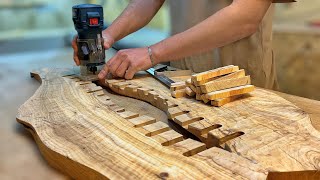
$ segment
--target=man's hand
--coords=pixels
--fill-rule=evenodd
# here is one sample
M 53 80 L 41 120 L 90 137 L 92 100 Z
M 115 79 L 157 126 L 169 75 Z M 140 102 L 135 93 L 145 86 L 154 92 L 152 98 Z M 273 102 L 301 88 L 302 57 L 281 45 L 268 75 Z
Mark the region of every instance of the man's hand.
M 102 35 L 104 42 L 104 48 L 107 50 L 112 47 L 112 46 L 114 42 L 114 38 L 110 35 L 109 34 L 108 32 L 104 31 L 102 34 Z M 72 48 L 74 49 L 74 53 L 73 58 L 76 65 L 78 66 L 80 65 L 80 61 L 77 54 L 78 54 L 78 50 L 77 43 L 78 36 L 76 35 L 73 40 L 72 43 Z
M 110 73 L 114 76 L 118 77 L 122 77 L 126 79 L 132 79 L 135 73 L 142 70 L 146 70 L 153 66 L 152 65 L 148 52 L 148 48 L 137 48 L 135 49 L 130 49 L 122 50 L 118 51 L 116 55 L 110 59 L 98 75 L 99 79 L 102 79 L 106 77 L 108 73 Z

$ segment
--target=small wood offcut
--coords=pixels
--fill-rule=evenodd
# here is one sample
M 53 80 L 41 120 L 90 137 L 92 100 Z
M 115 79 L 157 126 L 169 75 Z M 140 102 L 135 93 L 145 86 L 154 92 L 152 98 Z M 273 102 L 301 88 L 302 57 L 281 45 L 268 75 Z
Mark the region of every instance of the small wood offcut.
M 193 75 L 189 79 L 184 82 L 173 83 L 170 89 L 171 91 L 171 95 L 176 98 L 179 98 L 187 96 L 196 98 L 196 100 L 202 101 L 206 104 L 210 104 L 218 107 L 222 106 L 239 98 L 244 94 L 254 91 L 255 87 L 251 85 L 251 81 L 250 76 L 246 76 L 243 69 L 240 70 L 238 66 L 231 65 Z

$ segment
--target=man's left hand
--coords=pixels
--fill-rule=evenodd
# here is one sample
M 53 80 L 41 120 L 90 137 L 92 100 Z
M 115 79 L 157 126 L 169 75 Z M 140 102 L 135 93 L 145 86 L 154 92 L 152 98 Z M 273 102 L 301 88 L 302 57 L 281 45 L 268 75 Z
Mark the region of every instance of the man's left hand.
M 105 78 L 108 74 L 109 73 L 116 77 L 121 77 L 127 79 L 132 79 L 135 73 L 142 70 L 146 70 L 153 66 L 152 65 L 148 52 L 148 48 L 134 48 L 136 49 L 131 49 L 121 50 L 116 53 L 116 55 L 109 60 L 101 71 L 98 76 L 100 80 L 101 79 Z

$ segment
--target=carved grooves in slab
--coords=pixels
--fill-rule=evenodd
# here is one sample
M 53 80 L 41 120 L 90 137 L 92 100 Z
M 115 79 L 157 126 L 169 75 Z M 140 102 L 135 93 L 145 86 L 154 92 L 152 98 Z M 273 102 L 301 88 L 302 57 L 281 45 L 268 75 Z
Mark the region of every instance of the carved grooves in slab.
M 159 121 L 152 117 L 145 115 L 140 116 L 139 114 L 134 112 L 128 111 L 112 102 L 111 98 L 104 93 L 102 87 L 98 86 L 90 81 L 83 81 L 72 75 L 70 76 L 65 76 L 65 78 L 71 79 L 75 84 L 75 85 L 81 87 L 78 89 L 81 89 L 88 93 L 92 93 L 101 103 L 109 107 L 113 111 L 123 118 L 130 122 L 134 128 L 141 133 L 148 137 L 151 137 L 160 143 L 164 146 L 169 146 L 180 152 L 186 156 L 191 156 L 203 151 L 207 149 L 205 144 L 191 139 L 184 139 L 181 134 L 171 129 L 166 123 Z M 130 86 L 130 84 L 125 82 L 121 82 L 114 87 L 121 89 L 127 86 Z M 151 94 L 153 90 L 144 90 L 140 92 L 146 95 Z M 175 107 L 174 103 L 171 107 Z
M 135 85 L 129 81 L 121 80 L 116 80 L 106 80 L 107 86 L 113 91 L 119 94 L 130 97 L 142 100 L 149 103 L 167 113 L 169 119 L 173 121 L 196 136 L 204 143 L 205 143 L 207 148 L 214 147 L 221 147 L 228 146 L 227 142 L 244 134 L 244 132 L 233 130 L 225 129 L 222 124 L 216 123 L 202 117 L 193 116 L 189 111 L 181 108 L 178 105 L 162 96 L 158 93 L 152 89 L 143 88 L 143 87 Z M 185 154 L 188 155 L 188 153 Z

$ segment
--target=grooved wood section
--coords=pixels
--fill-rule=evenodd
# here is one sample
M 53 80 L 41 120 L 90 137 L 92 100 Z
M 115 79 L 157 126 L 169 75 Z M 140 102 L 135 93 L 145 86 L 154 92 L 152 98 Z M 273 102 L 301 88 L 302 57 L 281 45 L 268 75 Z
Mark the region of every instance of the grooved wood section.
M 169 126 L 166 123 L 159 121 L 158 122 L 144 126 L 142 127 L 140 131 L 146 135 L 147 136 L 153 136 L 170 130 Z
M 54 69 L 32 74 L 34 77 L 42 81 L 41 86 L 31 98 L 18 109 L 17 121 L 24 124 L 33 135 L 43 155 L 50 164 L 76 179 L 155 179 L 165 177 L 176 179 L 265 179 L 270 171 L 285 172 L 300 171 L 315 171 L 320 169 L 319 159 L 320 155 L 320 133 L 313 128 L 310 122 L 309 115 L 289 102 L 271 92 L 260 89 L 251 92 L 249 96 L 230 103 L 220 108 L 210 107 L 191 98 L 183 97 L 179 99 L 172 98 L 168 89 L 148 75 L 138 75 L 135 79 L 128 81 L 130 85 L 116 88 L 110 83 L 102 84 L 116 93 L 145 101 L 164 111 L 170 116 L 170 112 L 175 113 L 174 117 L 187 113 L 194 117 L 201 117 L 213 124 L 218 124 L 222 126 L 212 130 L 223 143 L 206 150 L 208 134 L 195 134 L 203 143 L 193 140 L 182 140 L 180 136 L 177 140 L 169 141 L 176 136 L 170 134 L 171 129 L 149 137 L 139 131 L 144 127 L 135 128 L 129 119 L 125 119 L 109 107 L 115 106 L 106 105 L 106 101 L 113 101 L 108 97 L 104 97 L 100 91 L 89 93 L 76 82 L 82 82 L 78 79 L 69 77 L 62 77 L 64 72 Z M 232 134 L 240 131 L 245 133 L 240 136 L 229 139 Z M 140 88 L 130 90 L 128 86 Z M 164 146 L 167 142 L 168 146 Z
M 164 146 L 169 146 L 174 144 L 183 140 L 183 135 L 180 134 L 173 130 L 168 130 L 170 131 L 166 131 L 155 136 L 152 137 L 157 140 L 159 142 Z
M 196 154 L 200 152 L 205 150 L 206 149 L 206 145 L 195 140 L 191 139 L 186 139 L 186 140 L 179 142 L 173 145 L 176 149 L 178 149 L 186 156 L 191 156 Z
M 251 83 L 250 80 L 250 76 L 244 76 L 246 77 L 235 78 L 222 80 L 218 80 L 212 81 L 200 86 L 202 94 L 203 93 L 207 93 L 224 89 L 226 89 L 239 86 L 247 85 Z
M 244 85 L 246 86 L 242 86 L 226 89 L 222 90 L 213 92 L 206 94 L 206 98 L 210 100 L 214 100 L 218 99 L 225 98 L 229 97 L 243 94 L 248 93 L 254 91 L 255 87 L 252 85 Z
M 189 124 L 188 129 L 195 134 L 201 135 L 209 133 L 209 131 L 214 130 L 212 129 L 220 128 L 221 126 L 220 124 L 214 123 L 206 119 L 205 119 Z
M 142 116 L 140 116 L 135 118 L 129 119 L 129 123 L 130 121 L 133 125 L 134 124 L 135 127 L 141 127 L 146 125 L 151 124 L 156 122 L 156 119 L 155 118 L 144 115 Z
M 240 98 L 221 107 L 217 108 L 206 105 L 192 98 L 184 97 L 178 99 L 172 98 L 168 89 L 149 76 L 139 76 L 139 78 L 130 80 L 131 83 L 149 89 L 154 89 L 165 104 L 164 106 L 160 106 L 153 102 L 149 102 L 147 98 L 136 95 L 130 96 L 150 103 L 166 112 L 171 119 L 196 136 L 209 147 L 214 145 L 232 153 L 231 158 L 239 156 L 243 163 L 253 162 L 261 168 L 281 172 L 293 171 L 316 170 L 320 169 L 320 165 L 317 160 L 320 156 L 320 133 L 313 128 L 311 124 L 309 115 L 294 105 L 275 94 L 265 90 L 258 88 L 248 94 L 242 95 L 246 98 Z M 208 139 L 209 132 L 215 134 L 219 143 L 211 143 Z M 186 114 L 190 115 L 190 117 L 202 117 L 204 119 L 190 123 Z M 116 89 L 111 86 L 111 90 L 122 95 L 126 95 L 126 91 L 120 89 Z M 230 163 L 226 167 L 232 164 L 237 168 L 242 167 L 233 161 L 225 160 Z M 190 86 L 188 78 L 185 79 L 188 88 Z M 238 75 L 244 75 L 242 71 L 237 71 Z M 185 117 L 178 121 L 176 118 L 181 116 Z M 248 173 L 253 176 L 252 168 Z M 228 92 L 228 96 L 237 94 Z M 167 105 L 167 101 L 171 104 L 170 109 Z M 217 103 L 222 99 L 216 99 Z M 206 157 L 210 157 L 206 153 Z M 176 106 L 172 107 L 173 103 Z

